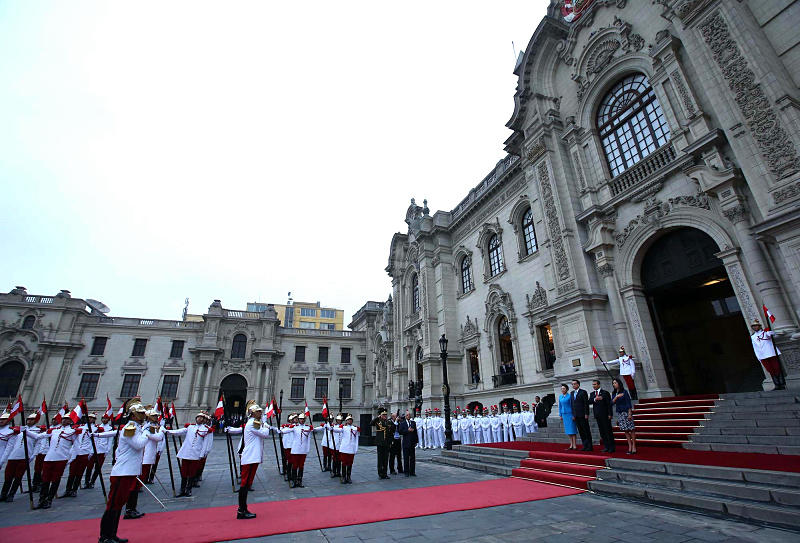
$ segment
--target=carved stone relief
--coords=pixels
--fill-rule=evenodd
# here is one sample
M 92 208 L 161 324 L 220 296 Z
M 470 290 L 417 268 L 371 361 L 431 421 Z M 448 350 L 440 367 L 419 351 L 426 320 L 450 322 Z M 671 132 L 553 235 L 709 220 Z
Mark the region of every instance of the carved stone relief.
M 627 301 L 629 317 L 632 321 L 634 332 L 637 342 L 641 359 L 640 361 L 648 384 L 655 384 L 655 377 L 654 372 L 650 358 L 645 335 L 639 316 L 637 305 L 634 297 L 629 297 Z
M 734 94 L 741 113 L 746 120 L 748 127 L 771 171 L 779 179 L 787 178 L 800 170 L 800 161 L 794 144 L 790 141 L 760 83 L 756 82 L 756 75 L 748 66 L 748 62 L 741 53 L 739 46 L 731 34 L 728 25 L 719 12 L 700 26 L 702 36 L 709 47 L 730 89 Z
M 682 102 L 687 115 L 687 117 L 693 117 L 696 112 L 694 104 L 682 77 L 680 71 L 677 69 L 671 73 L 671 78 L 674 86 Z
M 741 221 L 748 219 L 749 213 L 748 209 L 744 205 L 740 204 L 728 209 L 723 211 L 724 216 L 730 221 L 735 224 Z
M 479 335 L 479 329 L 477 323 L 477 318 L 475 318 L 474 323 L 467 314 L 466 324 L 461 325 L 461 338 L 462 342 L 475 337 Z
M 544 135 L 537 138 L 531 147 L 526 151 L 525 155 L 528 160 L 532 161 L 534 160 L 546 152 L 546 141 Z
M 583 172 L 578 152 L 578 149 L 572 152 L 572 156 L 574 163 L 581 190 L 586 190 L 586 183 Z
M 613 276 L 614 268 L 612 264 L 608 263 L 597 267 L 598 272 L 603 278 L 607 278 Z
M 559 218 L 549 176 L 549 173 L 546 162 L 542 161 L 537 168 L 537 172 L 548 225 L 558 279 L 562 281 L 569 279 L 571 272 L 562 237 L 562 232 Z
M 539 281 L 536 281 L 536 288 L 534 292 L 532 297 L 526 294 L 526 304 L 528 311 L 534 311 L 542 307 L 546 307 L 548 303 L 546 290 L 540 285 Z
M 727 269 L 740 300 L 742 306 L 747 314 L 748 322 L 761 316 L 759 311 L 756 310 L 751 298 L 740 268 L 739 264 L 731 264 Z
M 681 196 L 674 198 L 670 198 L 667 202 L 663 202 L 654 197 L 648 198 L 645 202 L 644 212 L 631 220 L 625 228 L 620 231 L 616 231 L 613 235 L 618 247 L 622 247 L 630 235 L 638 228 L 642 226 L 650 225 L 657 229 L 661 228 L 661 220 L 677 207 L 694 207 L 702 209 L 710 210 L 709 198 L 706 193 L 700 192 L 696 195 L 692 196 Z
M 784 201 L 793 199 L 800 195 L 800 182 L 790 185 L 773 192 L 773 200 L 776 205 L 783 203 Z

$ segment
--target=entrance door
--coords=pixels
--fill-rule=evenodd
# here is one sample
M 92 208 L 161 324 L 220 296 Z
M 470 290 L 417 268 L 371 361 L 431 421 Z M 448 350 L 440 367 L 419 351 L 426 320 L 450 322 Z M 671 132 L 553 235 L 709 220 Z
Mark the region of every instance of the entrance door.
M 690 228 L 682 228 L 664 235 L 649 248 L 642 263 L 642 279 L 671 387 L 679 395 L 753 391 L 762 389 L 763 372 L 753 354 L 751 344 L 736 297 L 721 260 L 713 255 L 719 250 L 715 242 L 704 232 Z
M 247 381 L 243 376 L 236 374 L 232 374 L 223 379 L 220 389 L 225 398 L 225 421 L 226 425 L 230 425 L 239 426 L 246 419 L 245 412 L 245 408 L 247 389 Z

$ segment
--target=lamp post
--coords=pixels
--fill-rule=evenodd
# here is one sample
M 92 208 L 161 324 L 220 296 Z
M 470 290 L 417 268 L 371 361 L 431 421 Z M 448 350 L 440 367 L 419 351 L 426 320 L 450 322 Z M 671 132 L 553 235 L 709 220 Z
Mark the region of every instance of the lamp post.
M 447 349 L 448 341 L 444 333 L 439 340 L 442 363 L 443 383 L 442 388 L 444 399 L 445 429 L 445 448 L 448 450 L 452 450 L 453 443 L 452 434 L 452 429 L 450 415 L 451 411 L 449 398 L 450 392 L 447 369 Z

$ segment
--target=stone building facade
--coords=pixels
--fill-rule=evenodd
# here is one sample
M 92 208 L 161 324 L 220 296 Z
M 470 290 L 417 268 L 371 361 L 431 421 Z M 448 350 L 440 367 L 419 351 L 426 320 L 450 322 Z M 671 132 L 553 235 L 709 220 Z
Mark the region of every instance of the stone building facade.
M 773 326 L 790 387 L 800 387 L 800 337 L 798 319 L 800 276 L 800 92 L 800 2 L 788 0 L 769 2 L 733 0 L 582 1 L 583 11 L 567 23 L 560 2 L 552 2 L 514 69 L 518 79 L 505 157 L 453 210 L 432 212 L 412 199 L 405 218 L 407 231 L 393 236 L 386 270 L 392 279 L 393 297 L 385 343 L 387 391 L 378 397 L 404 404 L 407 379 L 422 380 L 427 405 L 442 406 L 441 367 L 438 340 L 442 333 L 450 339 L 448 364 L 453 405 L 496 404 L 555 393 L 563 381 L 609 377 L 602 364 L 591 355 L 593 345 L 604 360 L 615 358 L 620 344 L 638 359 L 637 386 L 642 397 L 765 389 L 774 387 L 751 353 L 749 321 L 763 317 L 762 303 L 778 318 Z
M 344 409 L 353 414 L 372 413 L 371 383 L 365 378 L 367 363 L 365 331 L 282 328 L 273 307 L 257 312 L 224 309 L 216 299 L 200 320 L 175 321 L 108 316 L 65 290 L 54 296 L 29 295 L 22 286 L 0 296 L 0 387 L 3 405 L 18 390 L 29 409 L 38 405 L 45 396 L 53 414 L 65 400 L 72 408 L 83 397 L 91 410 L 105 411 L 107 394 L 116 410 L 126 398 L 139 394 L 145 402 L 154 402 L 159 395 L 175 404 L 180 422 L 190 419 L 199 409 L 213 409 L 224 390 L 231 415 L 242 414 L 246 400 L 253 398 L 265 406 L 283 390 L 283 411 L 302 411 L 307 400 L 312 414 L 320 413 L 323 395 L 328 397 L 331 408 L 338 406 L 340 384 Z

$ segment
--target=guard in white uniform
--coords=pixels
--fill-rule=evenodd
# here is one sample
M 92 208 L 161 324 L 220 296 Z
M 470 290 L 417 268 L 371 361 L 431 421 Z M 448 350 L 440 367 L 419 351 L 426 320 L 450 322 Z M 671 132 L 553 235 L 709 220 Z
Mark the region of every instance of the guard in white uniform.
M 616 365 L 620 365 L 620 375 L 624 380 L 628 388 L 631 399 L 638 399 L 634 378 L 636 370 L 634 357 L 626 354 L 624 346 L 620 346 L 619 351 L 619 358 L 605 362 L 607 366 Z
M 347 415 L 344 425 L 334 428 L 333 430 L 339 440 L 340 446 L 340 452 L 342 467 L 341 484 L 347 484 L 352 483 L 351 476 L 354 457 L 358 450 L 358 443 L 360 432 L 360 428 L 353 425 L 353 416 Z
M 508 442 L 512 441 L 512 433 L 510 419 L 510 415 L 507 404 L 502 404 L 502 413 L 499 415 L 502 423 L 503 433 L 503 442 Z
M 185 428 L 176 430 L 163 430 L 166 435 L 186 436 L 177 456 L 181 461 L 181 491 L 176 497 L 191 496 L 195 478 L 199 469 L 201 461 L 206 452 L 207 446 L 206 439 L 211 430 L 205 425 L 206 417 L 205 412 L 199 412 L 196 417 L 196 424 L 188 424 Z
M 106 509 L 100 523 L 100 538 L 98 543 L 114 543 L 127 540 L 116 537 L 122 508 L 126 504 L 126 518 L 139 518 L 145 515 L 136 511 L 138 499 L 138 489 L 141 484 L 138 479 L 142 469 L 143 452 L 148 441 L 160 439 L 156 434 L 150 432 L 149 424 L 145 422 L 145 410 L 138 397 L 127 402 L 127 410 L 130 420 L 121 431 L 98 432 L 94 437 L 103 438 L 113 438 L 115 434 L 119 435 L 118 444 L 114 454 L 114 464 L 111 471 L 110 486 Z
M 474 415 L 472 419 L 472 426 L 473 442 L 476 444 L 483 444 L 482 419 L 482 414 L 479 408 L 476 406 L 474 410 Z
M 754 319 L 751 325 L 753 332 L 751 339 L 754 351 L 756 356 L 770 375 L 773 381 L 774 386 L 774 390 L 782 390 L 786 389 L 786 382 L 778 358 L 780 352 L 774 344 L 773 336 L 774 332 L 770 330 L 762 330 L 761 324 L 758 319 Z
M 165 442 L 165 435 L 159 421 L 159 411 L 152 408 L 146 411 L 146 416 L 149 422 L 148 431 L 155 436 L 155 439 L 149 439 L 145 447 L 142 463 L 141 481 L 146 482 L 151 479 L 154 473 L 154 467 L 159 446 Z
M 95 482 L 99 475 L 107 453 L 114 442 L 105 439 L 95 439 L 95 447 L 97 451 L 96 456 L 92 450 L 85 473 L 84 489 L 93 489 Z M 102 423 L 93 428 L 93 431 L 102 432 L 112 431 L 114 429 L 110 424 L 110 418 L 105 412 L 101 418 Z
M 513 404 L 513 411 L 509 417 L 509 419 L 513 432 L 513 437 L 515 440 L 520 437 L 523 437 L 523 430 L 522 417 L 516 404 Z
M 27 426 L 21 429 L 21 433 L 12 433 L 5 450 L 0 457 L 0 469 L 4 464 L 6 467 L 4 484 L 0 493 L 0 501 L 11 503 L 18 488 L 20 487 L 28 465 L 26 461 L 26 452 L 30 461 L 30 453 L 35 450 L 36 441 L 33 436 L 39 433 L 40 429 L 36 427 L 37 417 L 36 413 L 31 413 L 27 418 Z M 24 441 L 27 434 L 27 451 Z
M 422 417 L 421 410 L 417 408 L 416 415 L 414 420 L 420 433 L 419 439 L 416 447 L 423 449 L 425 448 L 424 443 L 425 436 L 424 425 L 424 420 Z
M 432 420 L 432 432 L 434 439 L 433 447 L 443 449 L 445 437 L 444 432 L 444 420 L 441 416 L 441 412 L 439 408 L 434 408 L 434 416 Z
M 269 436 L 270 427 L 263 423 L 263 409 L 256 404 L 254 400 L 249 400 L 246 405 L 248 420 L 243 428 L 236 428 L 226 427 L 225 431 L 233 435 L 243 434 L 238 450 L 241 468 L 241 482 L 239 492 L 239 508 L 237 512 L 237 519 L 250 519 L 255 518 L 256 514 L 249 512 L 247 502 L 248 492 L 253 483 L 259 466 L 263 459 L 263 440 Z
M 482 437 L 483 443 L 492 443 L 492 439 L 491 420 L 489 414 L 489 407 L 484 407 L 483 412 L 483 416 L 480 421 Z
M 530 406 L 526 402 L 522 402 L 522 409 L 523 407 L 522 418 L 523 430 L 525 434 L 532 433 L 536 432 L 536 425 L 533 412 L 530 411 Z
M 472 428 L 471 417 L 465 408 L 458 422 L 459 428 L 461 433 L 462 443 L 468 445 L 473 444 L 472 433 Z
M 293 482 L 290 488 L 304 488 L 303 481 L 303 476 L 305 460 L 310 448 L 310 443 L 313 438 L 312 433 L 324 431 L 324 426 L 314 428 L 311 420 L 308 420 L 308 425 L 305 424 L 306 420 L 305 414 L 297 414 L 298 424 L 288 428 L 279 429 L 272 426 L 273 431 L 279 431 L 285 435 L 289 434 L 293 434 L 291 453 L 293 464 Z
M 495 444 L 503 441 L 503 436 L 502 421 L 498 414 L 498 409 L 497 405 L 493 405 L 492 408 L 491 424 L 492 440 Z
M 67 416 L 63 416 L 61 420 L 63 427 L 50 429 L 45 433 L 36 434 L 35 440 L 50 438 L 50 445 L 43 464 L 42 479 L 39 502 L 37 509 L 45 509 L 50 508 L 57 491 L 62 476 L 71 455 L 71 450 L 74 443 L 80 436 L 81 429 L 72 429 L 72 420 Z
M 454 415 L 453 419 L 451 422 L 452 431 L 453 435 L 452 437 L 454 441 L 461 441 L 461 435 L 460 428 L 458 422 L 459 417 L 460 413 L 460 406 L 457 406 Z

